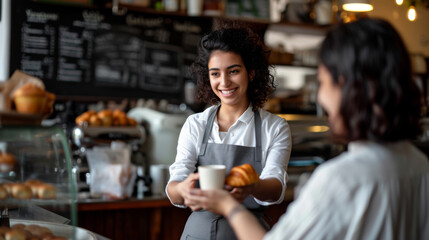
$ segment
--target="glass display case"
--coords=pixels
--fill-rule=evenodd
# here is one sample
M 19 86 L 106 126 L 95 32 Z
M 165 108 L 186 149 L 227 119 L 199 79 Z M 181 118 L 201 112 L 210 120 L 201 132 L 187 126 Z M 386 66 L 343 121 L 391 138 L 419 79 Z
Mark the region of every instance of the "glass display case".
M 72 172 L 72 164 L 69 144 L 62 128 L 58 126 L 49 127 L 35 126 L 0 126 L 0 174 L 0 186 L 7 190 L 7 194 L 0 198 L 0 207 L 2 214 L 1 225 L 25 224 L 29 225 L 34 224 L 45 227 L 53 231 L 55 235 L 61 236 L 70 239 L 96 239 L 91 233 L 77 227 L 77 192 L 75 176 Z M 31 188 L 31 194 L 26 195 L 23 185 Z

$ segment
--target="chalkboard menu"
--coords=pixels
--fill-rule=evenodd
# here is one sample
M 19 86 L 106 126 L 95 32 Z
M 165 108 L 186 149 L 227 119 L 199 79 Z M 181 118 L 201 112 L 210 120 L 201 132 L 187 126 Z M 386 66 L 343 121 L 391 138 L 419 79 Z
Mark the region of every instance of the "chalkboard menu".
M 10 73 L 19 68 L 28 74 L 41 78 L 49 91 L 53 92 L 59 96 L 72 97 L 157 98 L 181 98 L 183 94 L 183 83 L 187 78 L 187 68 L 196 56 L 198 40 L 212 28 L 212 20 L 208 18 L 190 17 L 128 11 L 125 15 L 115 15 L 108 9 L 96 9 L 34 2 L 26 0 L 13 0 L 12 6 Z

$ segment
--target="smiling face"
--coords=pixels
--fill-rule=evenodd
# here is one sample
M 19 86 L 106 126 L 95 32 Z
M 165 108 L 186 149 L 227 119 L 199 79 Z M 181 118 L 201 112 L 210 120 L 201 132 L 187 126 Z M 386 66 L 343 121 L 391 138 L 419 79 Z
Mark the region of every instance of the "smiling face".
M 240 55 L 230 52 L 217 50 L 212 52 L 208 63 L 210 84 L 213 91 L 219 98 L 223 106 L 224 105 L 239 107 L 247 107 L 249 103 L 249 100 L 247 96 L 247 92 L 249 81 L 249 75 Z
M 318 72 L 319 87 L 318 94 L 318 102 L 324 109 L 327 112 L 332 132 L 337 135 L 343 135 L 345 132 L 345 128 L 344 124 L 343 119 L 340 113 L 340 109 L 342 97 L 342 90 L 341 85 L 334 82 L 331 74 L 328 70 L 324 65 L 319 65 Z

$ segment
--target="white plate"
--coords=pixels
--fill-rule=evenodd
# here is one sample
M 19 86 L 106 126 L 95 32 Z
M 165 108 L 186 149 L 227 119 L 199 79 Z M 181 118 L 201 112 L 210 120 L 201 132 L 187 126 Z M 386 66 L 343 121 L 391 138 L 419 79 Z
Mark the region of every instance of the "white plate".
M 12 226 L 16 224 L 23 224 L 27 225 L 34 224 L 44 227 L 46 227 L 50 229 L 54 235 L 59 236 L 65 237 L 70 240 L 97 240 L 97 238 L 94 233 L 93 233 L 88 230 L 81 228 L 63 224 L 55 223 L 40 221 L 26 220 L 10 219 L 10 225 Z

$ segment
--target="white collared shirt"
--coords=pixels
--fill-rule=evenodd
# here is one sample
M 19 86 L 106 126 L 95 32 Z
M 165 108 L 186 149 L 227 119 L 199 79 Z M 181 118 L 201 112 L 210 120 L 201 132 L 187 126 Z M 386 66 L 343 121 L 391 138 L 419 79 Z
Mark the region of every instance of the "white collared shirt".
M 262 205 L 267 205 L 280 203 L 283 201 L 286 187 L 287 176 L 286 172 L 291 150 L 291 136 L 289 126 L 286 120 L 261 109 L 259 111 L 261 118 L 262 165 L 263 169 L 260 177 L 261 179 L 272 178 L 278 179 L 282 185 L 282 193 L 280 198 L 274 202 L 264 202 L 255 198 L 256 202 Z M 170 181 L 182 181 L 186 179 L 188 175 L 196 170 L 196 165 L 207 121 L 210 114 L 216 106 L 213 106 L 200 113 L 194 114 L 188 117 L 181 130 L 178 141 L 176 160 L 170 167 Z M 251 147 L 256 147 L 254 116 L 251 105 L 248 108 L 240 117 L 229 129 L 225 136 L 221 139 L 219 133 L 219 127 L 217 122 L 217 118 L 215 118 L 212 131 L 208 139 L 208 143 L 229 144 Z M 186 207 L 182 205 L 175 205 L 179 207 Z
M 337 157 L 324 163 L 318 167 L 301 191 L 299 196 L 290 206 L 271 231 L 267 233 L 264 239 L 270 240 L 281 239 L 339 239 L 343 240 L 352 239 L 429 239 L 429 165 L 428 158 L 408 141 L 385 144 L 378 144 L 373 142 L 361 141 L 349 144 L 349 150 Z

